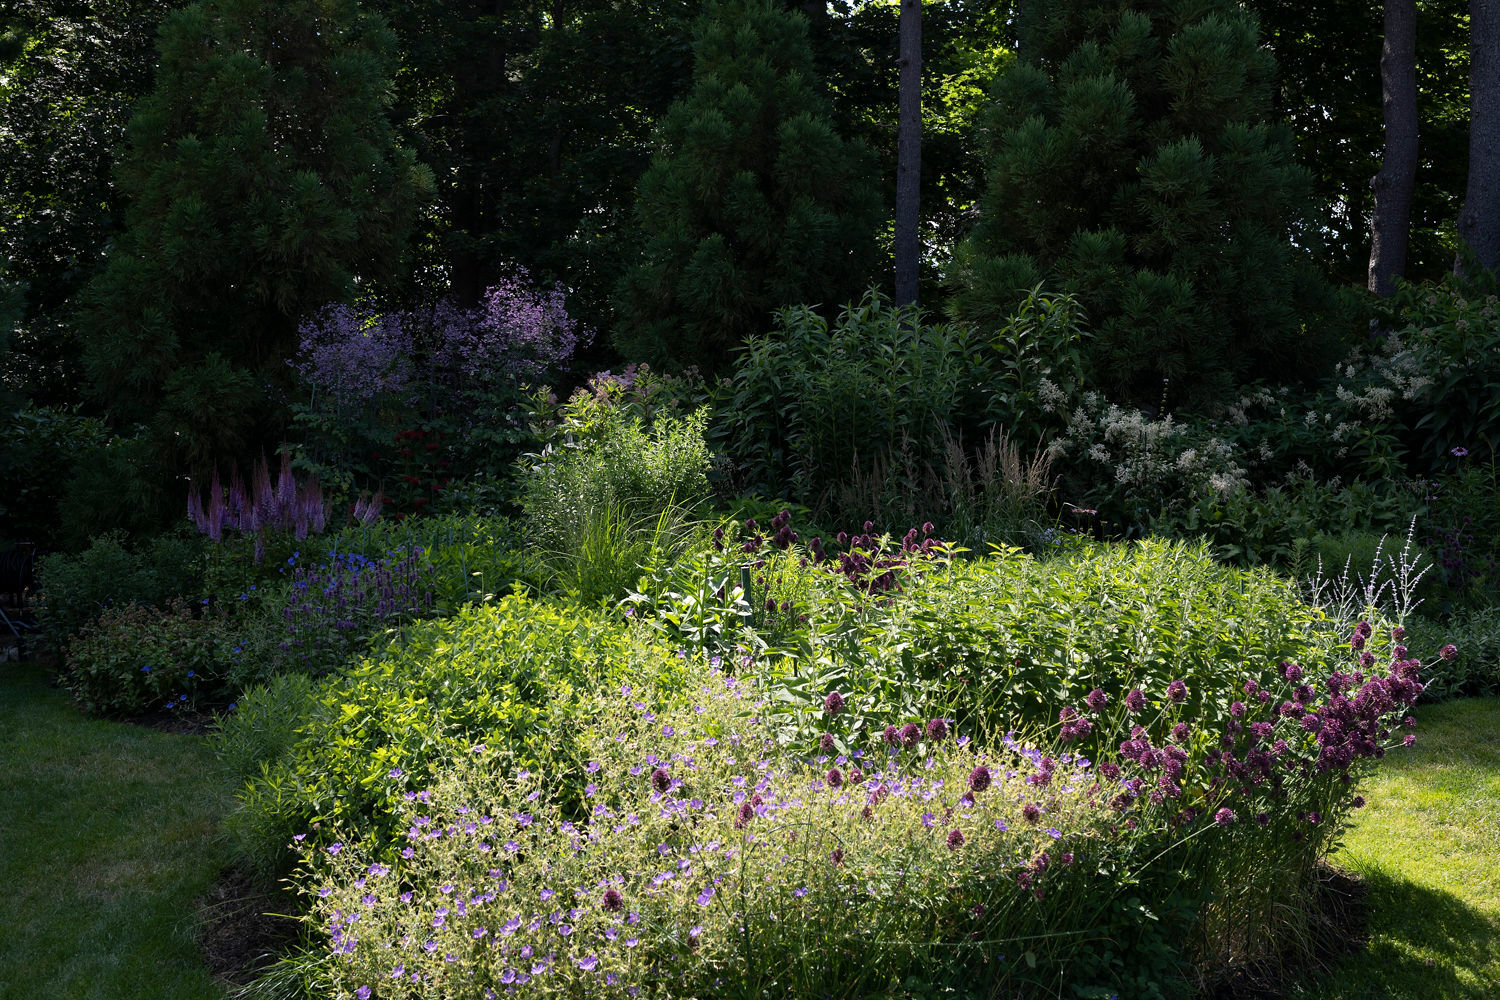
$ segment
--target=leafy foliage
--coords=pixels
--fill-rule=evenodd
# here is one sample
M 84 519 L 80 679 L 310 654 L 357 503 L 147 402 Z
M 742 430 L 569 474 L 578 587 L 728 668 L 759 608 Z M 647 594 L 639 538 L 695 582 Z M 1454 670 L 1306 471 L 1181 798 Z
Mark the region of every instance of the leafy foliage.
M 1291 137 L 1272 117 L 1273 58 L 1259 43 L 1254 18 L 1233 3 L 1185 4 L 1153 0 L 1122 5 L 1070 0 L 1026 8 L 1020 60 L 997 80 L 989 125 L 989 184 L 979 224 L 957 255 L 955 312 L 967 321 L 996 326 L 1025 291 L 1041 280 L 1078 295 L 1097 332 L 1089 353 L 1091 381 L 1120 401 L 1151 406 L 1168 378 L 1177 397 L 1199 407 L 1212 401 L 1235 381 L 1317 354 L 1299 313 L 1318 304 L 1316 288 L 1291 237 L 1306 207 L 1307 177 L 1291 157 Z
M 382 102 L 394 68 L 391 35 L 380 21 L 342 0 L 316 0 L 270 5 L 254 0 L 205 0 L 170 16 L 161 33 L 161 61 L 154 90 L 135 110 L 119 175 L 131 201 L 126 233 L 88 293 L 84 363 L 93 393 L 122 421 L 145 421 L 181 459 L 196 463 L 241 453 L 277 422 L 270 387 L 280 383 L 298 317 L 315 307 L 354 295 L 356 278 L 368 282 L 391 274 L 431 178 L 394 142 Z
M 618 285 L 616 344 L 631 359 L 716 370 L 747 335 L 759 332 L 775 308 L 808 301 L 838 302 L 866 281 L 879 209 L 870 177 L 874 165 L 867 149 L 839 138 L 831 125 L 826 101 L 817 88 L 805 22 L 767 0 L 727 0 L 710 6 L 697 26 L 693 90 L 670 109 L 657 128 L 658 154 L 641 180 L 637 211 L 644 243 L 637 263 Z

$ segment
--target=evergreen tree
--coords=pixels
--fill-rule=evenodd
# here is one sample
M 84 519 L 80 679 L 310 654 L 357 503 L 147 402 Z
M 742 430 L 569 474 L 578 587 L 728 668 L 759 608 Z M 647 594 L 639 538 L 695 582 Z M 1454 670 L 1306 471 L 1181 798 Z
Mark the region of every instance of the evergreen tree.
M 275 408 L 268 405 L 294 347 L 298 317 L 393 271 L 431 177 L 395 141 L 384 108 L 395 67 L 392 37 L 381 21 L 362 14 L 354 0 L 202 0 L 168 17 L 160 36 L 160 62 L 153 91 L 136 106 L 118 176 L 129 202 L 126 231 L 88 292 L 83 324 L 85 373 L 91 390 L 120 422 L 145 422 L 184 459 L 197 462 L 242 451 Z
M 1171 404 L 1208 405 L 1236 379 L 1273 374 L 1305 359 L 1311 341 L 1299 319 L 1320 288 L 1295 240 L 1307 209 L 1308 175 L 1293 161 L 1291 135 L 1272 123 L 1274 59 L 1258 42 L 1256 20 L 1232 0 L 1042 0 L 1027 4 L 1018 64 L 997 79 L 989 125 L 989 185 L 977 227 L 958 253 L 956 314 L 984 325 L 1002 321 L 1025 290 L 1042 281 L 1078 295 L 1096 331 L 1091 361 L 1093 381 L 1121 399 L 1149 406 L 1162 399 L 1165 379 Z
M 808 301 L 831 305 L 856 294 L 869 279 L 881 202 L 872 183 L 873 157 L 863 146 L 840 139 L 831 125 L 829 109 L 816 81 L 805 20 L 764 0 L 725 0 L 710 7 L 697 26 L 693 89 L 664 117 L 657 134 L 658 154 L 641 182 L 637 210 L 644 245 L 639 260 L 617 287 L 617 346 L 629 357 L 680 366 L 719 367 L 745 336 L 765 329 L 775 308 Z

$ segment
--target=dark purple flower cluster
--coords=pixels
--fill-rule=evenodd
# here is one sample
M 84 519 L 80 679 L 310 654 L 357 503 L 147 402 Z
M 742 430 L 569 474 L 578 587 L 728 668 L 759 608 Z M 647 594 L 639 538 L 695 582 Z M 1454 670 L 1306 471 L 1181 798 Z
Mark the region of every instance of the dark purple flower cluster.
M 418 615 L 431 610 L 435 602 L 429 585 L 433 567 L 425 562 L 421 548 L 405 553 L 395 551 L 376 561 L 358 553 L 333 553 L 327 562 L 314 565 L 297 565 L 298 553 L 290 557 L 292 586 L 282 614 L 286 636 L 280 645 L 283 651 L 298 658 L 303 669 L 318 673 L 334 667 L 381 624 L 406 615 Z

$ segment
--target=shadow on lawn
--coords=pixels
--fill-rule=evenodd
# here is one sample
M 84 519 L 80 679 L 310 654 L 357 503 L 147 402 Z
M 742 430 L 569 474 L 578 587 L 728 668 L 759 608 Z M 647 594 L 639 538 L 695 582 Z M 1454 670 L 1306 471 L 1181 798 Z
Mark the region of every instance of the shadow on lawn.
M 1290 995 L 1308 1000 L 1484 1000 L 1500 999 L 1500 984 L 1487 979 L 1500 962 L 1500 924 L 1452 894 L 1419 885 L 1380 869 L 1363 872 L 1370 937 L 1368 946 L 1334 966 L 1329 972 L 1308 982 Z

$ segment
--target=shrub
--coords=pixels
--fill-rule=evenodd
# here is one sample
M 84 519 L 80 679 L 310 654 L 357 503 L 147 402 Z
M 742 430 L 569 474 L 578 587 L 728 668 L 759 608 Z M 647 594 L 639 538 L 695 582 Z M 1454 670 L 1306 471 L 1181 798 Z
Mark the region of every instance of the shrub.
M 591 596 L 615 594 L 621 583 L 633 583 L 631 566 L 620 564 L 626 553 L 639 549 L 644 553 L 676 536 L 692 508 L 708 496 L 711 458 L 704 436 L 709 411 L 702 407 L 689 411 L 675 401 L 652 402 L 671 391 L 671 382 L 641 393 L 629 382 L 604 373 L 556 409 L 539 401 L 541 453 L 528 456 L 523 466 L 522 499 L 529 534 L 558 572 L 578 585 L 585 575 L 599 570 L 600 579 L 581 588 Z
M 1258 957 L 1308 911 L 1309 876 L 1358 800 L 1348 774 L 1405 739 L 1392 731 L 1420 688 L 1415 667 L 1397 655 L 1390 669 L 1360 681 L 1340 671 L 1316 676 L 1287 664 L 1265 688 L 1246 682 L 1221 725 L 1210 724 L 1166 692 L 1116 752 L 1081 757 L 1005 737 L 973 742 L 936 718 L 891 736 L 858 731 L 846 718 L 847 697 L 820 691 L 831 750 L 784 744 L 764 728 L 760 688 L 704 670 L 687 706 L 670 711 L 650 689 L 621 687 L 577 735 L 573 766 L 530 765 L 502 749 L 480 749 L 413 789 L 398 775 L 383 782 L 406 829 L 404 845 L 326 832 L 304 843 L 313 930 L 327 958 L 315 967 L 316 992 L 349 995 L 378 982 L 383 995 L 481 997 L 489 990 L 530 982 L 557 995 L 865 996 L 898 987 L 908 978 L 992 994 L 1015 990 L 1161 996 L 1188 977 Z M 1120 733 L 1132 720 L 1128 700 L 1110 714 L 1102 702 L 1081 709 Z M 1388 639 L 1362 627 L 1357 641 L 1388 650 Z
M 195 614 L 192 606 L 180 601 L 160 609 L 129 603 L 105 610 L 71 639 L 62 678 L 64 684 L 82 709 L 93 715 L 121 716 L 136 715 L 163 707 L 197 707 L 203 702 L 224 703 L 230 647 L 236 640 L 226 621 L 219 616 Z
M 341 496 L 353 497 L 361 486 L 381 489 L 391 500 L 392 514 L 430 513 L 451 483 L 478 475 L 504 476 L 530 439 L 524 424 L 522 382 L 556 374 L 590 337 L 567 312 L 561 287 L 544 292 L 529 288 L 527 272 L 519 268 L 488 289 L 478 307 L 464 309 L 447 300 L 384 315 L 335 304 L 302 321 L 297 366 L 301 396 L 293 409 L 302 433 L 297 464 L 317 474 Z
M 8 413 L 7 431 L 0 445 L 0 480 L 8 484 L 0 504 L 0 540 L 30 542 L 46 547 L 56 545 L 61 527 L 59 509 L 64 489 L 77 457 L 103 445 L 108 436 L 102 422 L 67 409 L 30 406 Z
M 204 578 L 203 546 L 200 540 L 173 535 L 158 536 L 146 543 L 128 547 L 123 532 L 97 536 L 86 549 L 75 555 L 58 553 L 42 557 L 39 562 L 37 616 L 51 647 L 62 653 L 71 637 L 104 610 L 134 603 L 161 607 L 174 598 L 191 598 L 200 592 Z
M 265 718 L 263 703 L 281 704 L 296 721 L 296 742 L 267 741 L 268 748 L 284 747 L 242 791 L 240 807 L 227 822 L 242 857 L 264 872 L 284 863 L 291 835 L 314 824 L 353 826 L 389 839 L 400 789 L 389 780 L 394 769 L 411 788 L 426 782 L 443 761 L 484 742 L 524 763 L 559 762 L 566 767 L 581 766 L 574 748 L 576 728 L 591 710 L 589 695 L 600 684 L 674 675 L 676 661 L 632 638 L 623 625 L 582 609 L 553 607 L 514 595 L 489 604 L 464 606 L 451 619 L 413 623 L 395 643 L 309 689 L 307 700 L 294 696 L 302 683 L 279 678 L 245 697 L 217 740 L 222 748 L 246 742 L 243 719 Z
M 1472 696 L 1490 696 L 1500 693 L 1500 608 L 1492 606 L 1475 610 L 1461 610 L 1439 623 L 1425 616 L 1414 616 L 1408 620 L 1409 646 L 1419 650 L 1433 650 L 1448 642 L 1455 647 L 1452 658 L 1433 659 L 1424 664 L 1424 699 L 1433 700 Z

